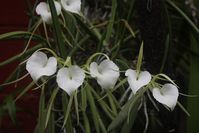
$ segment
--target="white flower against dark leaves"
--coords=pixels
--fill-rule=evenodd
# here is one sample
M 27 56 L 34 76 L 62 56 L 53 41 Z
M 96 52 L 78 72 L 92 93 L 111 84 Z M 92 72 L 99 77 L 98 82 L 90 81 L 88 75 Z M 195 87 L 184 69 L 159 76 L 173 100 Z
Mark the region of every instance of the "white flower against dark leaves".
M 137 94 L 135 93 L 142 87 L 148 84 L 151 80 L 151 74 L 147 71 L 141 71 L 137 79 L 137 74 L 135 70 L 129 69 L 125 72 L 125 76 L 127 76 L 127 79 L 131 89 L 132 89 L 133 94 Z
M 36 9 L 36 13 L 41 16 L 42 20 L 46 23 L 51 24 L 52 22 L 52 18 L 49 6 L 46 2 L 41 2 L 37 5 Z M 58 2 L 54 1 L 55 6 L 57 13 L 57 15 L 60 15 L 61 13 L 61 6 Z
M 84 71 L 79 67 L 75 65 L 73 65 L 73 66 L 61 68 L 58 72 L 57 75 L 57 80 L 58 86 L 62 89 L 67 92 L 68 95 L 70 95 L 82 85 L 84 81 L 85 75 Z
M 34 81 L 37 81 L 40 77 L 45 75 L 46 76 L 50 76 L 52 75 L 56 72 L 57 68 L 57 61 L 55 57 L 51 57 L 48 59 L 46 54 L 42 52 L 35 52 L 28 60 L 26 64 L 26 70 L 27 70 Z
M 64 10 L 67 11 L 74 13 L 75 13 L 79 14 L 81 9 L 81 0 L 61 0 L 61 4 Z
M 178 90 L 176 86 L 172 84 L 165 84 L 161 89 L 157 88 L 153 88 L 152 91 L 153 96 L 156 100 L 162 104 L 167 105 L 165 106 L 169 107 L 172 111 L 176 105 L 179 94 Z
M 96 78 L 97 81 L 100 86 L 104 89 L 110 89 L 114 87 L 119 77 L 119 75 L 120 75 L 118 66 L 113 62 L 110 60 L 106 60 L 102 61 L 99 65 L 95 62 L 92 62 L 90 65 L 90 73 L 92 77 Z

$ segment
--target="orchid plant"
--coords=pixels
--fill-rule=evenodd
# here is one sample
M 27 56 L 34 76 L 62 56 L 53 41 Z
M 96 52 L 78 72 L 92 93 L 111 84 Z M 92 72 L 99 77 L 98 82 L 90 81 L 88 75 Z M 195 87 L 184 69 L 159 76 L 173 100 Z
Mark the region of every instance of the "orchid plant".
M 80 0 L 49 0 L 45 2 L 35 3 L 34 14 L 34 19 L 31 20 L 31 24 L 30 32 L 20 32 L 1 35 L 0 39 L 23 35 L 28 40 L 24 51 L 15 58 L 3 63 L 4 64 L 9 63 L 19 58 L 21 62 L 19 66 L 26 75 L 1 85 L 4 86 L 15 83 L 24 79 L 28 75 L 32 78 L 29 85 L 16 95 L 15 101 L 19 100 L 29 90 L 40 90 L 40 99 L 38 121 L 36 132 L 41 133 L 47 132 L 51 133 L 60 132 L 66 133 L 82 132 L 89 133 L 122 132 L 129 133 L 134 130 L 134 123 L 138 122 L 136 117 L 141 114 L 145 119 L 145 125 L 142 132 L 147 132 L 149 125 L 149 114 L 147 110 L 147 106 L 150 102 L 153 106 L 152 110 L 158 112 L 165 109 L 172 112 L 178 104 L 180 108 L 188 114 L 184 107 L 178 101 L 179 93 L 179 88 L 170 77 L 162 73 L 156 74 L 149 71 L 144 63 L 144 44 L 140 38 L 139 29 L 129 22 L 129 18 L 132 14 L 133 5 L 126 4 L 126 1 L 120 1 L 126 6 L 130 7 L 129 11 L 124 10 L 124 14 L 127 15 L 127 19 L 120 18 L 116 8 L 122 8 L 117 0 L 112 0 L 111 9 L 104 9 L 105 13 L 99 10 L 92 13 L 92 9 L 89 8 L 89 4 Z M 34 40 L 37 44 L 32 47 L 29 44 Z M 133 49 L 140 45 L 140 51 Z

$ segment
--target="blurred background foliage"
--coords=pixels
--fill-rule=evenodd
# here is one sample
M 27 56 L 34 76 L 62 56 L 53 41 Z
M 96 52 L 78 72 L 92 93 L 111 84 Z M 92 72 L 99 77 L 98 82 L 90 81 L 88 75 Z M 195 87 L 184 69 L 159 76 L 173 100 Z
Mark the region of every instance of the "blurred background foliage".
M 185 112 L 178 106 L 173 112 L 170 112 L 158 104 L 161 111 L 156 110 L 150 100 L 146 96 L 144 99 L 147 106 L 147 110 L 148 128 L 147 133 L 151 133 L 160 132 L 165 133 L 169 132 L 182 133 L 194 133 L 199 131 L 199 98 L 192 95 L 199 95 L 199 31 L 198 27 L 199 23 L 199 0 L 185 0 L 181 1 L 177 0 L 82 0 L 82 12 L 86 19 L 74 14 L 64 13 L 63 16 L 65 21 L 58 20 L 54 14 L 53 19 L 53 26 L 47 25 L 49 39 L 47 39 L 42 25 L 40 25 L 38 31 L 33 31 L 38 22 L 39 17 L 35 15 L 35 7 L 38 3 L 38 0 L 34 3 L 27 1 L 28 13 L 30 17 L 28 32 L 24 31 L 13 32 L 0 35 L 0 39 L 4 40 L 17 39 L 22 39 L 26 40 L 25 47 L 31 36 L 34 45 L 33 45 L 23 52 L 5 61 L 0 63 L 0 67 L 4 66 L 17 60 L 21 62 L 25 60 L 36 50 L 42 47 L 46 47 L 57 51 L 58 55 L 64 59 L 68 56 L 73 57 L 73 64 L 83 65 L 91 55 L 97 52 L 101 52 L 105 53 L 118 64 L 122 71 L 130 67 L 135 68 L 137 61 L 137 57 L 141 43 L 144 42 L 144 53 L 142 69 L 150 71 L 153 74 L 164 73 L 172 77 L 179 86 L 179 90 L 182 94 L 179 98 L 179 102 L 186 107 L 191 116 L 187 116 Z M 75 109 L 72 109 L 74 113 L 69 114 L 66 129 L 68 133 L 73 132 L 72 125 L 76 125 L 77 132 L 89 132 L 89 130 L 96 132 L 98 126 L 103 129 L 103 125 L 107 128 L 110 123 L 111 119 L 105 116 L 102 108 L 103 100 L 97 101 L 102 97 L 98 89 L 95 93 L 89 84 L 84 86 L 88 91 L 81 91 L 81 95 L 87 95 L 88 103 L 83 99 L 79 99 L 81 105 L 88 104 L 92 107 L 91 111 L 87 111 L 83 110 L 80 119 L 80 125 L 75 124 Z M 55 101 L 54 106 L 60 108 L 60 103 L 67 105 L 69 101 L 68 97 L 60 91 L 56 92 L 54 80 L 52 78 L 45 87 L 45 91 L 41 88 L 41 94 L 39 107 L 40 107 L 38 124 L 36 128 L 39 132 L 44 132 L 45 125 L 41 126 L 41 123 L 45 123 L 46 118 L 42 118 L 48 112 L 48 108 L 51 104 L 47 101 Z M 135 110 L 132 110 L 133 113 L 129 123 L 123 122 L 119 122 L 112 133 L 123 132 L 127 133 L 133 131 L 137 133 L 143 132 L 146 126 L 145 105 L 137 110 L 139 104 L 135 104 Z M 32 81 L 22 88 L 18 89 L 7 97 L 1 104 L 0 109 L 0 117 L 8 114 L 15 125 L 17 125 L 16 112 L 22 110 L 15 105 L 15 98 L 19 98 L 32 88 L 36 87 Z M 58 132 L 59 122 L 56 118 L 63 117 L 63 112 L 53 110 L 49 117 L 48 128 L 47 132 Z M 0 89 L 6 89 L 6 85 L 11 83 L 21 77 L 26 73 L 24 64 L 20 64 L 13 72 L 3 85 L 0 85 Z M 122 88 L 113 93 L 118 100 L 127 86 L 125 82 Z M 102 118 L 103 122 L 99 120 L 98 124 L 92 122 L 93 116 L 94 120 Z M 96 111 L 97 119 L 91 114 Z M 68 107 L 63 106 L 65 113 Z M 62 99 L 56 95 L 62 95 Z M 36 32 L 32 36 L 31 32 Z M 55 94 L 55 99 L 51 97 Z M 58 124 L 53 124 L 55 120 Z M 49 4 L 53 1 L 49 0 Z M 191 96 L 182 95 L 187 94 Z M 93 85 L 97 88 L 100 87 Z

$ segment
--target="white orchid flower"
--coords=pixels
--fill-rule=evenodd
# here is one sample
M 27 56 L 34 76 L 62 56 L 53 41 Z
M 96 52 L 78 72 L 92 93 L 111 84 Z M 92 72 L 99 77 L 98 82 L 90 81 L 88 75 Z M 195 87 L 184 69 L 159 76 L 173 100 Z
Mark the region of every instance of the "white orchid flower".
M 176 105 L 179 94 L 179 92 L 176 86 L 172 84 L 168 84 L 170 83 L 166 84 L 160 89 L 158 88 L 153 88 L 152 91 L 153 97 L 159 102 L 165 105 L 171 109 L 172 111 Z
M 37 5 L 36 9 L 36 13 L 41 16 L 42 20 L 48 24 L 51 24 L 52 22 L 52 18 L 49 6 L 46 2 L 41 2 Z M 61 5 L 56 1 L 54 1 L 54 3 L 57 13 L 57 15 L 60 15 L 61 13 Z
M 36 81 L 41 77 L 44 76 L 50 76 L 54 74 L 56 72 L 57 68 L 57 61 L 55 57 L 51 57 L 48 59 L 46 54 L 42 52 L 36 52 L 32 54 L 32 55 L 28 60 L 26 64 L 26 69 L 29 73 L 33 80 Z
M 100 86 L 104 89 L 110 89 L 114 87 L 119 77 L 119 75 L 120 75 L 118 66 L 112 61 L 110 60 L 106 60 L 102 61 L 99 65 L 95 62 L 92 62 L 90 65 L 90 73 L 93 78 L 96 78 L 97 81 Z
M 135 70 L 129 69 L 125 72 L 125 76 L 127 76 L 127 80 L 129 84 L 131 89 L 132 89 L 133 94 L 137 94 L 135 93 L 142 87 L 148 84 L 151 80 L 151 74 L 147 71 L 141 71 L 138 76 L 137 78 L 137 72 Z
M 57 80 L 58 86 L 62 89 L 67 92 L 68 95 L 70 95 L 82 85 L 84 81 L 85 75 L 84 71 L 79 67 L 75 65 L 69 67 L 68 68 L 66 67 L 60 69 L 57 74 Z
M 75 13 L 79 14 L 81 9 L 81 0 L 61 0 L 61 4 L 64 10 L 67 11 L 74 13 Z

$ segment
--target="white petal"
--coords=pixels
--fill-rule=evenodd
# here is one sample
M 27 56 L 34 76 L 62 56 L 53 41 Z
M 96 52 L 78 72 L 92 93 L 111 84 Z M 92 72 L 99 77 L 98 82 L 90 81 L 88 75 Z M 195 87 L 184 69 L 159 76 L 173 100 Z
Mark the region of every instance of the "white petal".
M 90 71 L 91 77 L 95 78 L 96 77 L 99 75 L 98 68 L 98 66 L 96 62 L 92 62 L 90 65 Z
M 44 63 L 47 62 L 47 57 L 44 53 L 40 52 L 35 52 L 28 60 L 26 64 L 26 69 L 30 74 L 30 75 L 34 81 L 36 81 L 42 76 L 40 72 L 38 74 L 38 71 L 41 71 L 42 66 L 46 64 Z
M 70 12 L 79 14 L 81 7 L 81 0 L 61 0 L 62 7 L 63 7 L 65 11 L 69 11 Z
M 52 23 L 52 18 L 50 10 L 48 4 L 44 2 L 40 2 L 37 6 L 36 9 L 36 13 L 41 16 L 41 17 L 43 21 L 49 24 Z M 58 2 L 54 1 L 55 6 L 57 13 L 57 15 L 60 15 L 61 13 L 61 6 Z
M 58 17 L 61 13 L 61 6 L 59 2 L 55 1 L 54 2 L 54 3 Z
M 101 62 L 98 69 L 102 74 L 109 72 L 109 71 L 119 73 L 119 68 L 118 67 L 113 61 L 109 60 L 105 60 Z
M 43 14 L 48 13 L 48 6 L 46 2 L 41 2 L 37 5 L 36 9 L 36 13 L 39 15 Z
M 109 73 L 101 75 L 98 77 L 97 76 L 97 81 L 100 86 L 104 89 L 112 89 L 115 85 L 118 79 L 119 75 L 119 73 L 114 72 L 110 73 L 109 71 Z
M 48 76 L 52 75 L 56 72 L 57 66 L 57 62 L 56 58 L 52 57 L 48 59 L 45 53 L 41 52 L 35 52 L 28 60 L 26 64 L 26 69 L 30 74 L 30 75 L 34 81 L 37 81 L 40 77 L 46 75 L 44 76 Z
M 68 68 L 62 68 L 58 71 L 57 78 L 57 82 L 59 87 L 68 93 L 68 95 L 71 95 L 74 91 L 78 89 L 78 87 L 82 85 L 85 77 L 85 75 L 82 69 L 77 66 L 72 66 Z
M 117 65 L 111 61 L 109 60 L 105 60 L 101 62 L 99 66 L 98 66 L 96 62 L 91 63 L 90 68 L 90 72 L 92 77 L 96 78 L 99 85 L 104 89 L 110 89 L 114 87 L 118 79 L 120 74 L 119 73 L 119 69 Z
M 172 84 L 165 84 L 161 89 L 157 88 L 153 88 L 152 91 L 153 97 L 159 102 L 167 106 L 172 110 L 173 110 L 176 105 L 179 94 L 177 87 Z
M 48 76 L 52 75 L 56 72 L 57 68 L 57 61 L 55 57 L 50 57 L 48 60 L 47 64 L 46 65 L 44 69 L 43 67 L 43 75 Z
M 42 21 L 48 24 L 52 24 L 52 18 L 50 13 L 46 13 L 48 14 L 43 14 L 41 15 Z
M 140 72 L 138 79 L 137 78 L 137 74 L 135 70 L 129 69 L 128 69 L 125 74 L 126 77 L 127 75 L 128 84 L 129 82 L 130 87 L 132 90 L 134 94 L 142 87 L 148 84 L 151 80 L 151 75 L 148 71 L 144 71 Z
M 85 74 L 83 70 L 79 67 L 75 65 L 70 67 L 70 72 L 73 80 L 77 82 L 78 86 L 78 87 L 83 84 L 84 78 L 85 78 Z

